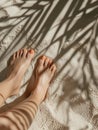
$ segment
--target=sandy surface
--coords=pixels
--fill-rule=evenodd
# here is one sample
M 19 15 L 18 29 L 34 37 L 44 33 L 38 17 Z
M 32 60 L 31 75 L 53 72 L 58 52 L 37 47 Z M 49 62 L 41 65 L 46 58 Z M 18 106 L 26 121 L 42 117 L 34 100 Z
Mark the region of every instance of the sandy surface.
M 29 78 L 33 69 L 33 67 L 37 57 L 42 54 L 46 54 L 47 56 L 52 57 L 55 61 L 57 65 L 58 69 L 56 76 L 49 90 L 49 96 L 45 102 L 41 105 L 34 121 L 31 126 L 30 130 L 98 130 L 98 71 L 97 73 L 98 65 L 98 0 L 25 0 L 0 0 L 0 78 L 1 82 L 4 79 L 6 72 L 7 61 L 11 54 L 15 51 L 21 48 L 26 47 L 31 47 L 35 48 L 36 52 L 35 58 L 28 71 L 23 81 L 23 86 L 24 86 L 21 90 L 20 95 L 25 89 L 25 85 L 24 85 Z

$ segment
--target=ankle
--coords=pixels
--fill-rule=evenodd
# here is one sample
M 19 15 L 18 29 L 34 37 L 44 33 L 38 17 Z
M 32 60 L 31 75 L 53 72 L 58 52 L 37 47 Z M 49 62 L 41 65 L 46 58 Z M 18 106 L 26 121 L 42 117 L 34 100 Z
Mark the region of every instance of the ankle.
M 43 100 L 42 99 L 40 95 L 37 90 L 35 90 L 30 94 L 30 98 L 31 96 L 32 100 L 36 100 L 35 101 L 39 106 L 41 104 Z
M 5 100 L 9 97 L 10 97 L 11 94 L 13 90 L 13 86 L 12 88 L 13 84 L 13 80 L 10 79 L 12 78 L 8 78 L 6 79 L 0 83 L 0 86 L 2 86 L 2 88 L 0 88 L 0 91 L 2 95 L 4 95 Z

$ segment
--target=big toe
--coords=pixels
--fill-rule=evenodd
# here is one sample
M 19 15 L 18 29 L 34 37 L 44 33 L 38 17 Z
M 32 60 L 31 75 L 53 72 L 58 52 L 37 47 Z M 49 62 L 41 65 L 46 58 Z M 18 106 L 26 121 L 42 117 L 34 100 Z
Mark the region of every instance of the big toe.
M 31 61 L 33 59 L 35 51 L 34 53 L 34 49 L 30 49 L 29 51 L 28 49 L 27 56 Z

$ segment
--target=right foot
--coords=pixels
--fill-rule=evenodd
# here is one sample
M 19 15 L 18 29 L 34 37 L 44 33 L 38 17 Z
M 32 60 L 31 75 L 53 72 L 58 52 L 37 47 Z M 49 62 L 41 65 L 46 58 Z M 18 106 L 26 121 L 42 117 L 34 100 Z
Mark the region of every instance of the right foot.
M 0 87 L 0 91 L 4 97 L 5 99 L 11 96 L 15 95 L 19 92 L 21 84 L 21 82 L 25 73 L 29 66 L 34 56 L 34 51 L 33 49 L 29 50 L 25 49 L 22 49 L 20 50 L 15 53 L 14 54 L 10 60 L 9 64 L 8 68 L 9 66 L 9 72 L 7 76 L 7 79 L 4 81 L 0 83 L 0 86 L 3 86 L 1 87 L 3 88 Z
M 43 56 L 39 58 L 36 64 L 36 66 L 33 74 L 30 80 L 29 84 L 27 88 L 26 93 L 30 93 L 30 92 L 36 96 L 39 102 L 42 102 L 45 98 L 47 91 L 52 80 L 54 76 L 56 69 L 56 65 L 52 63 L 52 60 L 45 56 Z

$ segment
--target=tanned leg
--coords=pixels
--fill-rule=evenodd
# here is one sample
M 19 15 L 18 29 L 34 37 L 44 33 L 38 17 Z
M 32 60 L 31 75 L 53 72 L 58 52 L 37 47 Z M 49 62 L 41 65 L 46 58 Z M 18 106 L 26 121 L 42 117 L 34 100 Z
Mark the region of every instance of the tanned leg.
M 54 74 L 56 70 L 56 68 L 55 64 L 51 63 L 51 60 L 48 58 L 44 56 L 43 57 L 38 59 L 36 66 L 35 75 L 35 82 L 36 83 L 32 84 L 33 79 L 32 81 L 33 75 L 32 78 L 30 80 L 29 86 L 27 88 L 28 91 L 26 92 L 30 93 L 30 94 L 27 99 L 26 99 L 14 107 L 9 111 L 5 112 L 0 115 L 0 128 L 5 128 L 5 130 L 27 130 L 30 126 L 34 118 L 37 111 L 38 107 L 42 102 L 45 98 L 45 96 L 49 87 L 50 83 L 53 78 Z
M 25 73 L 29 66 L 33 58 L 34 54 L 34 50 L 33 49 L 31 50 L 24 49 L 17 51 L 12 57 L 9 64 L 8 68 L 9 70 L 9 74 L 8 74 L 6 79 L 2 82 L 0 84 L 0 105 L 2 105 L 7 98 L 18 93 L 21 85 L 21 82 Z

